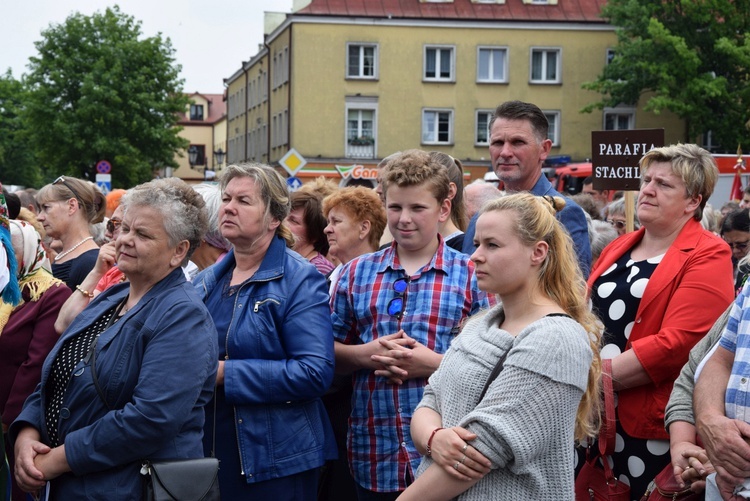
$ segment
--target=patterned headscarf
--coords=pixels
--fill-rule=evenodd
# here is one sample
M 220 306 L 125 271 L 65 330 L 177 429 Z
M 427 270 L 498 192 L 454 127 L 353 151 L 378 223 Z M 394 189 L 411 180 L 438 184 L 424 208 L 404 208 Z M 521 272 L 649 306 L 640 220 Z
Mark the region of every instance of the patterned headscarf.
M 37 301 L 47 289 L 54 285 L 62 284 L 62 281 L 52 276 L 49 261 L 42 245 L 42 240 L 39 234 L 33 226 L 25 221 L 15 220 L 10 220 L 11 235 L 20 235 L 21 241 L 22 254 L 18 260 L 18 284 L 21 289 L 27 291 L 30 301 Z M 0 333 L 7 322 L 16 305 L 2 301 L 0 305 Z
M 0 289 L 0 298 L 3 302 L 14 305 L 18 304 L 21 296 L 19 286 L 16 279 L 16 261 L 14 252 L 11 244 L 8 211 L 5 197 L 2 193 L 2 186 L 0 183 L 0 246 L 2 246 L 4 252 L 0 252 L 0 282 L 3 286 Z M 4 256 L 5 262 L 2 261 Z

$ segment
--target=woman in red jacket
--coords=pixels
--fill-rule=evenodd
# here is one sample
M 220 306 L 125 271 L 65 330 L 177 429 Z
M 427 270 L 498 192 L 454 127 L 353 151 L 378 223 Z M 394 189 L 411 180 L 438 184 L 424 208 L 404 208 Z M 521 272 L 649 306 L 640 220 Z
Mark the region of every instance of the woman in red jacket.
M 714 188 L 718 175 L 717 167 L 709 153 L 696 145 L 680 144 L 651 150 L 640 160 L 641 186 L 636 205 L 637 214 L 642 226 L 638 231 L 624 235 L 605 248 L 589 278 L 592 303 L 605 327 L 602 345 L 602 358 L 612 358 L 612 376 L 617 397 L 617 443 L 613 457 L 615 476 L 630 484 L 632 497 L 639 500 L 654 476 L 670 462 L 668 436 L 664 427 L 664 412 L 674 381 L 687 360 L 690 349 L 702 338 L 733 299 L 731 252 L 727 244 L 700 225 L 703 209 Z

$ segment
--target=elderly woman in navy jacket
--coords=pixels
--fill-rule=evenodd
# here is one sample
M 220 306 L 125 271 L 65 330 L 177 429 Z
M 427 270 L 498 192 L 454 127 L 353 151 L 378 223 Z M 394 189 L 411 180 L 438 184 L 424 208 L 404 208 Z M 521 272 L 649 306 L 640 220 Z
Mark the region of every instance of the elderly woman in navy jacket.
M 174 178 L 149 182 L 134 189 L 124 198 L 125 212 L 116 247 L 117 264 L 130 281 L 111 288 L 99 295 L 68 327 L 44 363 L 41 383 L 25 404 L 21 414 L 11 426 L 10 435 L 15 442 L 16 478 L 23 490 L 37 491 L 49 481 L 51 499 L 141 499 L 142 487 L 140 469 L 142 460 L 203 457 L 202 440 L 205 404 L 210 400 L 215 382 L 217 350 L 212 320 L 190 284 L 186 282 L 181 266 L 199 243 L 207 226 L 203 199 L 183 182 Z M 90 294 L 79 288 L 74 294 Z
M 229 165 L 220 183 L 222 195 L 219 218 L 222 235 L 233 244 L 233 249 L 222 261 L 199 274 L 193 281 L 215 321 L 220 351 L 216 398 L 216 456 L 222 461 L 219 476 L 222 496 L 228 499 L 312 500 L 316 497 L 318 468 L 337 454 L 329 422 L 320 398 L 331 384 L 334 366 L 333 337 L 325 278 L 304 258 L 291 250 L 292 234 L 282 223 L 291 208 L 285 181 L 269 166 L 258 164 Z M 211 447 L 212 413 L 208 413 L 204 442 L 207 451 Z

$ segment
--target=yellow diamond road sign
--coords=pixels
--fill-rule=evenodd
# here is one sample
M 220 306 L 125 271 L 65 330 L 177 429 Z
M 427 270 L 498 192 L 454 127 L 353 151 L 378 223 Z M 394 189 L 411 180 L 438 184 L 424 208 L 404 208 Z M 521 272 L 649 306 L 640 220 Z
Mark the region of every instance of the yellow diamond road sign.
M 295 176 L 296 172 L 297 172 L 305 166 L 307 162 L 305 158 L 301 155 L 293 148 L 292 148 L 279 160 L 279 164 L 288 172 L 290 176 Z

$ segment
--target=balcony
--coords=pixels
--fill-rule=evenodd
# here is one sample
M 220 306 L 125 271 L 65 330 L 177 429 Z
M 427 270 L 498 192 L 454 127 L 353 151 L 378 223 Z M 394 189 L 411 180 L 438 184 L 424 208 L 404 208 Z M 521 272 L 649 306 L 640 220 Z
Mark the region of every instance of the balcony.
M 346 158 L 365 159 L 375 158 L 375 142 L 374 138 L 368 137 L 358 137 L 347 141 L 346 150 Z

